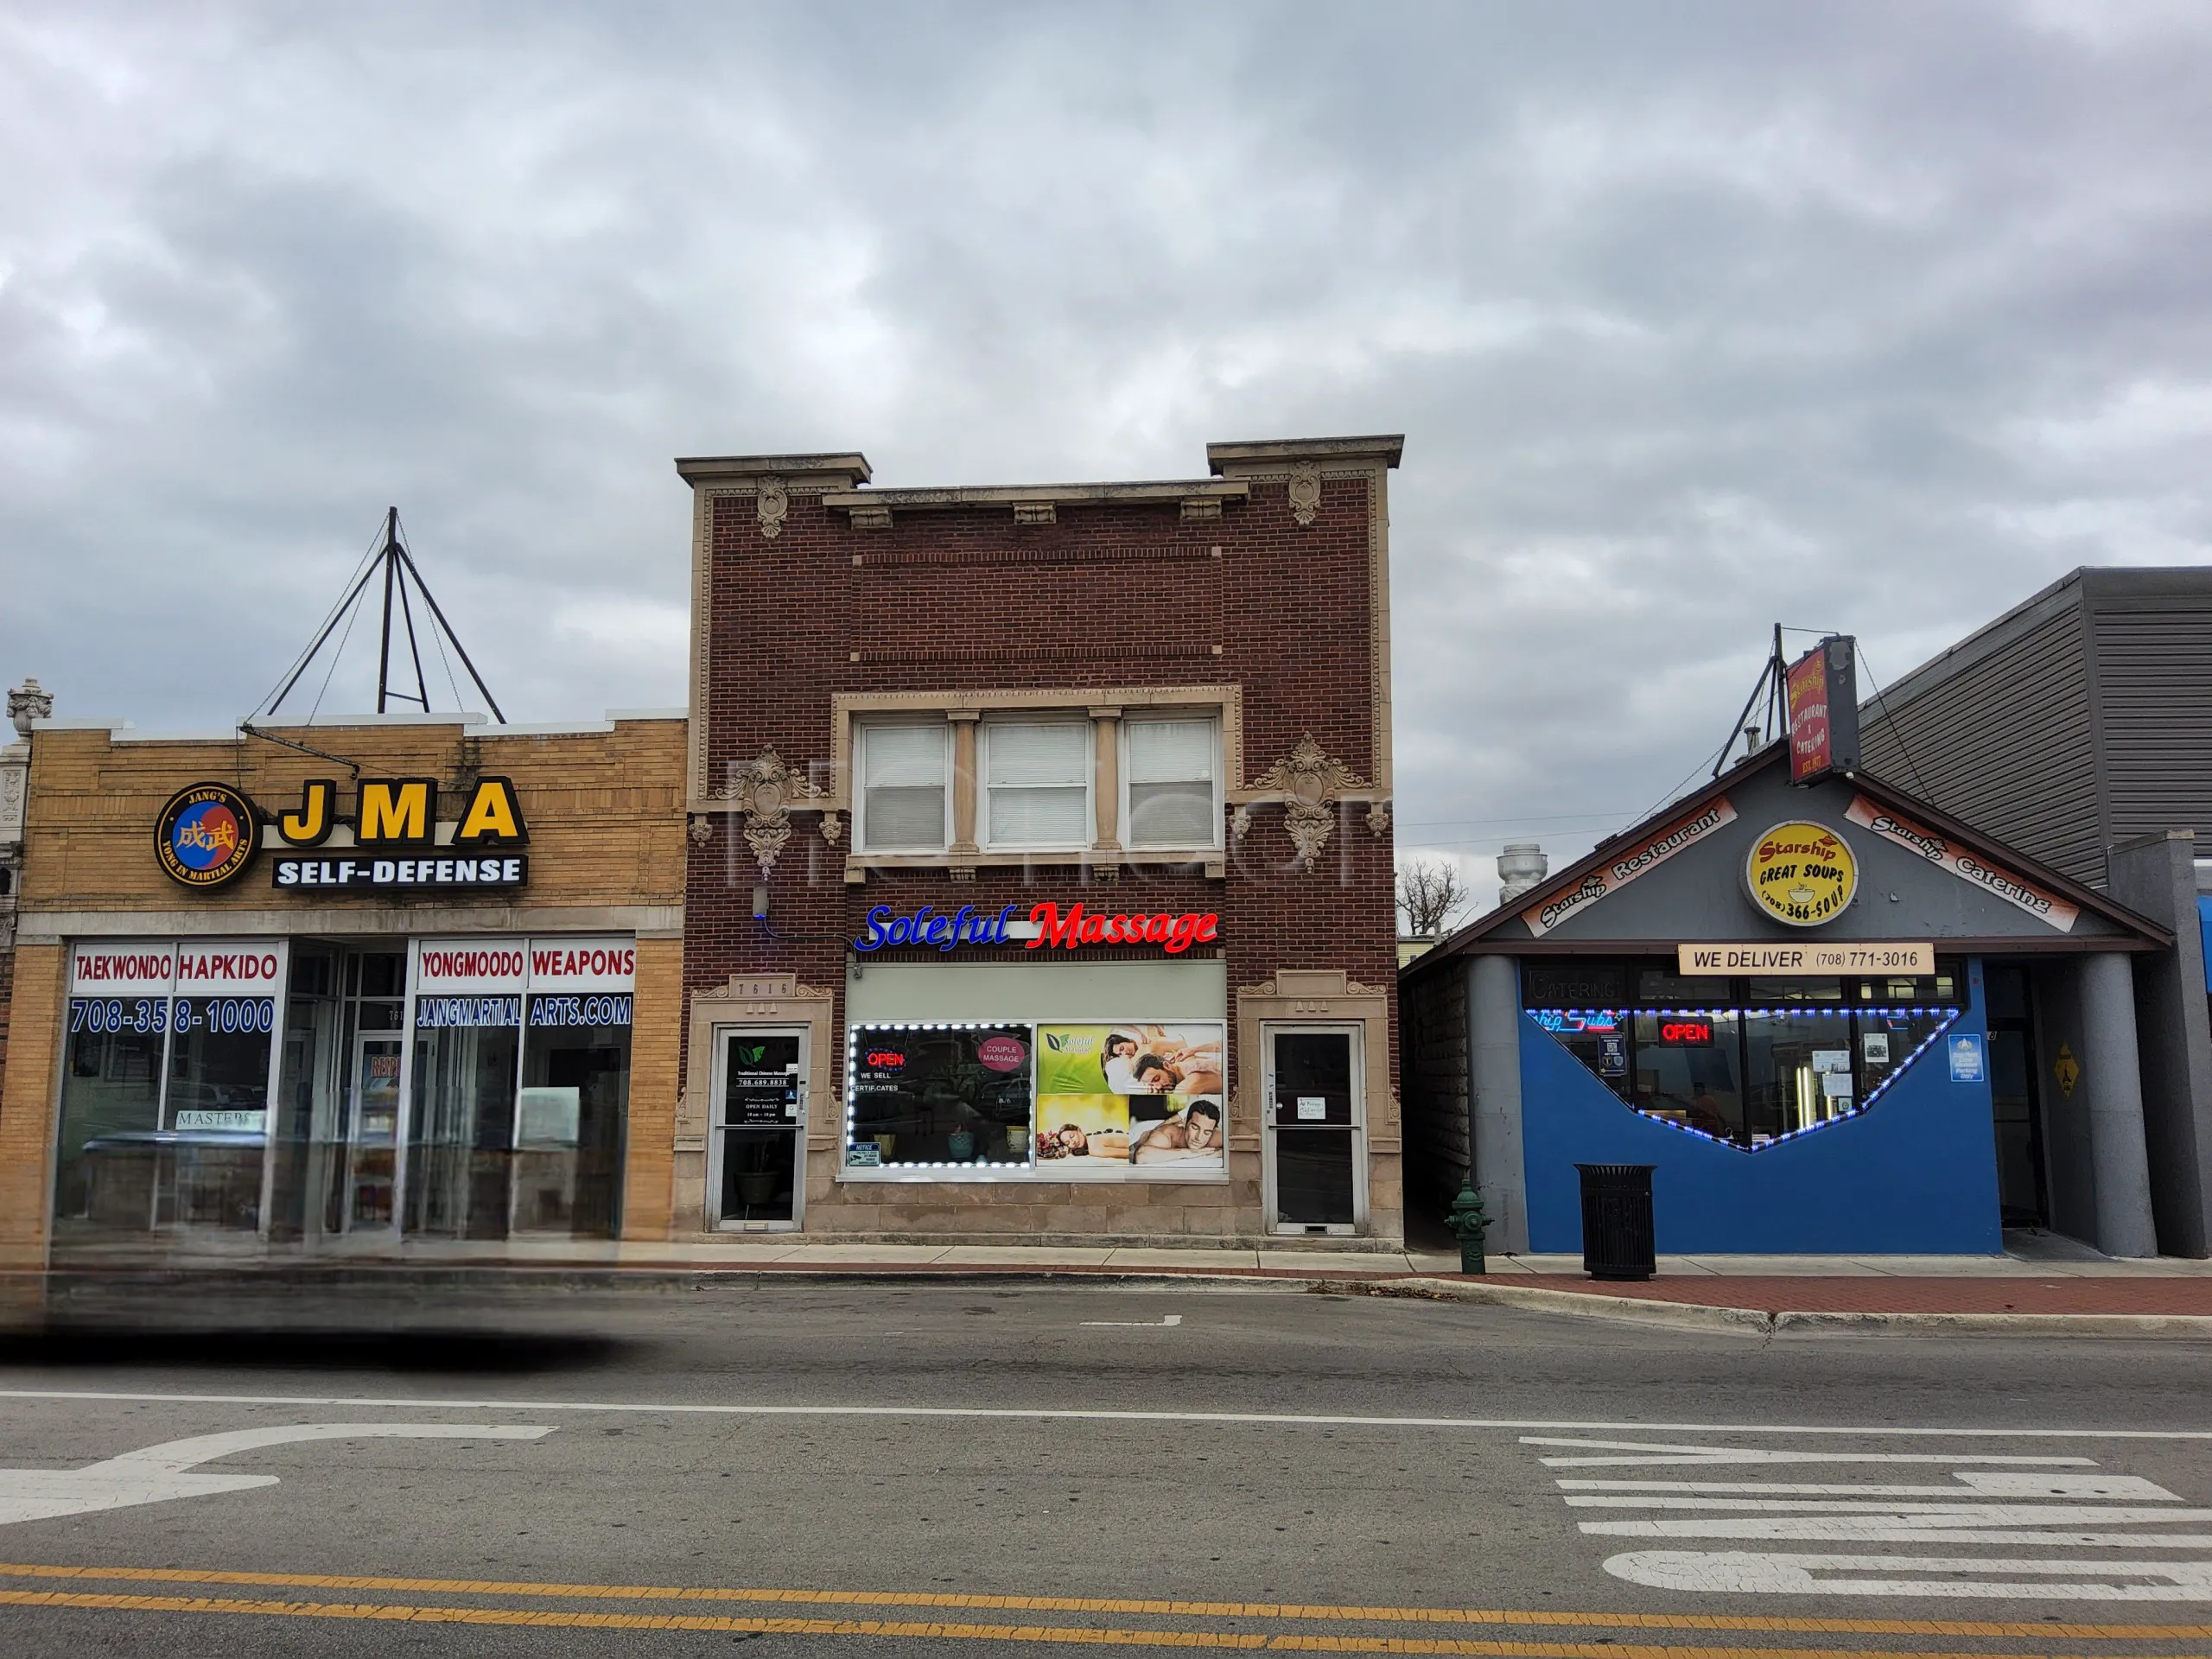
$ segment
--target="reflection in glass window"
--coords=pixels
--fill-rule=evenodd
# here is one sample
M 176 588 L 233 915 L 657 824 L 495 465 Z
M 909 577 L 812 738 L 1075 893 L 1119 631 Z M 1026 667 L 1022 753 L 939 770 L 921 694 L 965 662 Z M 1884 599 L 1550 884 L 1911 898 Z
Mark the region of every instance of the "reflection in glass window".
M 1573 959 L 1548 962 L 1539 959 L 1524 962 L 1522 968 L 1524 1001 L 1530 1008 L 1611 1009 L 1632 1005 L 1628 992 L 1629 966 L 1622 963 Z
M 613 1237 L 619 1228 L 619 1192 L 632 1046 L 632 995 L 626 993 L 594 995 L 532 995 L 514 1123 L 513 1229 L 518 1232 L 553 1232 L 578 1236 Z
M 1130 719 L 1125 722 L 1128 763 L 1128 836 L 1131 847 L 1158 849 L 1211 849 L 1218 843 L 1222 816 L 1216 792 L 1217 739 L 1212 719 Z
M 868 725 L 860 729 L 861 792 L 860 832 L 864 849 L 922 852 L 943 850 L 946 843 L 947 804 L 950 773 L 950 727 L 942 725 Z
M 1721 1139 L 1739 1140 L 1745 1137 L 1745 1112 L 1737 1018 L 1732 1014 L 1670 1012 L 1637 1014 L 1634 1019 L 1633 1088 L 1630 1099 L 1640 1112 Z
M 1046 722 L 988 722 L 983 731 L 986 840 L 994 848 L 1065 848 L 1086 845 L 1090 839 L 1090 726 L 1086 720 Z
M 1624 1009 L 1533 1007 L 1529 1015 L 1631 1109 L 1675 1127 L 1751 1151 L 1855 1115 L 1874 1103 L 1960 1015 L 1955 1007 L 1773 1007 Z
M 1034 1154 L 1032 1028 L 1026 1024 L 1001 1025 L 885 1025 L 855 1027 L 851 1036 L 846 1162 L 849 1168 L 957 1164 L 1028 1166 Z
M 143 1231 L 154 1224 L 155 1156 L 151 1137 L 159 1128 L 160 1099 L 170 998 L 78 997 L 70 999 L 67 1053 L 57 1149 L 56 1225 L 73 1218 L 111 1228 Z
M 460 1238 L 497 1239 L 506 1236 L 509 1224 L 508 1166 L 512 1138 L 520 1038 L 520 995 L 418 997 L 414 1082 L 415 1103 L 410 1116 L 405 1226 L 409 1232 Z

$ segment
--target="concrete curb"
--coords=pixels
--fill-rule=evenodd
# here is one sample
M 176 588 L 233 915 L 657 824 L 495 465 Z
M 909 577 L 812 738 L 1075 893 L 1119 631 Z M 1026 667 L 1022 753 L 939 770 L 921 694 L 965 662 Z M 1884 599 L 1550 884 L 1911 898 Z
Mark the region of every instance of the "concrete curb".
M 1370 1295 L 1415 1297 L 1682 1329 L 1762 1335 L 1772 1332 L 1772 1316 L 1758 1310 L 1603 1295 L 1541 1287 L 1457 1279 L 1410 1278 L 1334 1287 Z
M 804 1281 L 843 1283 L 1003 1283 L 1013 1281 L 1164 1286 L 1427 1300 L 1605 1320 L 1645 1326 L 1770 1338 L 1781 1334 L 2212 1338 L 2212 1316 L 2177 1314 L 1777 1311 L 1615 1295 L 1519 1284 L 1503 1280 L 1408 1275 L 1384 1277 L 1175 1268 L 1108 1268 L 972 1264 L 945 1268 L 852 1263 L 808 1267 L 742 1265 L 598 1268 L 333 1265 L 289 1272 L 162 1270 L 81 1274 L 0 1273 L 0 1330 L 55 1329 L 120 1312 L 103 1293 L 143 1295 L 190 1285 L 204 1309 L 214 1293 L 245 1291 L 305 1296 L 318 1292 L 400 1292 L 489 1293 L 494 1300 L 548 1291 L 574 1295 L 632 1287 L 680 1293 L 732 1283 Z
M 1859 1332 L 1934 1335 L 1985 1334 L 2098 1337 L 2159 1335 L 2212 1338 L 2212 1316 L 2167 1314 L 1811 1312 L 1787 1310 L 1772 1315 L 1776 1331 L 1835 1333 Z
M 1411 1295 L 1685 1329 L 1759 1334 L 2012 1335 L 2104 1337 L 2158 1335 L 2212 1338 L 2212 1315 L 1779 1311 L 1776 1312 L 1452 1280 L 1414 1278 L 1361 1286 L 1365 1294 Z

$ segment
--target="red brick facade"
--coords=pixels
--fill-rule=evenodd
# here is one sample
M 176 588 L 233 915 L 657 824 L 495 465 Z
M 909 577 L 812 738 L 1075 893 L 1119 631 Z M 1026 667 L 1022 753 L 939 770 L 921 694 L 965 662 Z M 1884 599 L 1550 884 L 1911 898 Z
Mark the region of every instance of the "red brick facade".
M 758 977 L 833 994 L 818 1080 L 804 1230 L 875 1234 L 1253 1237 L 1262 1234 L 1257 1086 L 1237 1028 L 1239 995 L 1292 995 L 1283 970 L 1317 970 L 1311 995 L 1322 998 L 1331 973 L 1378 1000 L 1367 1042 L 1370 1239 L 1400 1235 L 1384 482 L 1396 439 L 1214 447 L 1215 479 L 1177 486 L 1043 486 L 1035 491 L 868 491 L 860 457 L 798 456 L 680 463 L 697 497 L 690 860 L 686 900 L 685 983 L 699 1029 L 699 994 Z M 819 1129 L 842 1100 L 847 947 L 872 906 L 998 908 L 1049 898 L 1116 910 L 1217 912 L 1230 995 L 1230 1181 L 1228 1187 L 1006 1192 L 948 1184 L 920 1192 L 836 1182 L 837 1156 Z M 1061 691 L 1078 708 L 1147 688 L 1236 687 L 1224 764 L 1228 812 L 1245 818 L 1241 837 L 1227 824 L 1212 868 L 1159 868 L 1097 853 L 956 873 L 950 867 L 850 869 L 852 781 L 839 746 L 838 696 Z M 1311 871 L 1300 867 L 1278 791 L 1257 786 L 1307 735 L 1340 767 L 1329 836 Z M 789 839 L 763 876 L 740 771 L 769 749 L 822 794 L 788 813 Z M 1086 960 L 1160 960 L 1158 948 L 1095 945 Z M 705 1119 L 703 1079 L 686 1078 L 687 1116 L 696 1130 Z M 769 888 L 771 938 L 753 916 L 755 884 Z M 938 961 L 938 951 L 891 949 L 876 960 Z

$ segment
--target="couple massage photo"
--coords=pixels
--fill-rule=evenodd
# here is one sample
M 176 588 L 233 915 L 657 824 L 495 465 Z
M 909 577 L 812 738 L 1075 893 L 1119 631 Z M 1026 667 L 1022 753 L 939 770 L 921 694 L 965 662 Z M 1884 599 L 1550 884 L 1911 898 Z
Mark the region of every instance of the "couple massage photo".
M 1039 1160 L 1107 1160 L 1137 1165 L 1190 1165 L 1222 1168 L 1224 1160 L 1223 1032 L 1217 1026 L 1128 1025 L 1057 1032 L 1046 1046 L 1058 1055 L 1040 1090 L 1039 1150 Z
M 1164 1027 L 1140 1027 L 1110 1032 L 1101 1045 L 1100 1065 L 1108 1090 L 1117 1095 L 1169 1094 L 1180 1096 L 1221 1095 L 1223 1090 L 1220 1039 L 1207 1035 L 1192 1043 L 1178 1040 Z
M 1192 1099 L 1170 1117 L 1132 1122 L 1128 1130 L 1087 1129 L 1072 1121 L 1040 1135 L 1039 1155 L 1046 1160 L 1094 1157 L 1138 1163 L 1220 1163 L 1223 1142 L 1220 1104 L 1213 1099 Z

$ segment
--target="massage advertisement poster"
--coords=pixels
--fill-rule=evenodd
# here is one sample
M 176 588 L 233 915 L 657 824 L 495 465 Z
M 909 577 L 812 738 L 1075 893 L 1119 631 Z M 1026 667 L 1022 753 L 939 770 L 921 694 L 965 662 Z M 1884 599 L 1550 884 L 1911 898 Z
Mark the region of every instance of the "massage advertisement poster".
M 1224 1026 L 1218 1022 L 1124 1024 L 1038 1024 L 1035 1059 L 1037 1169 L 1055 1178 L 1139 1179 L 1225 1174 Z

